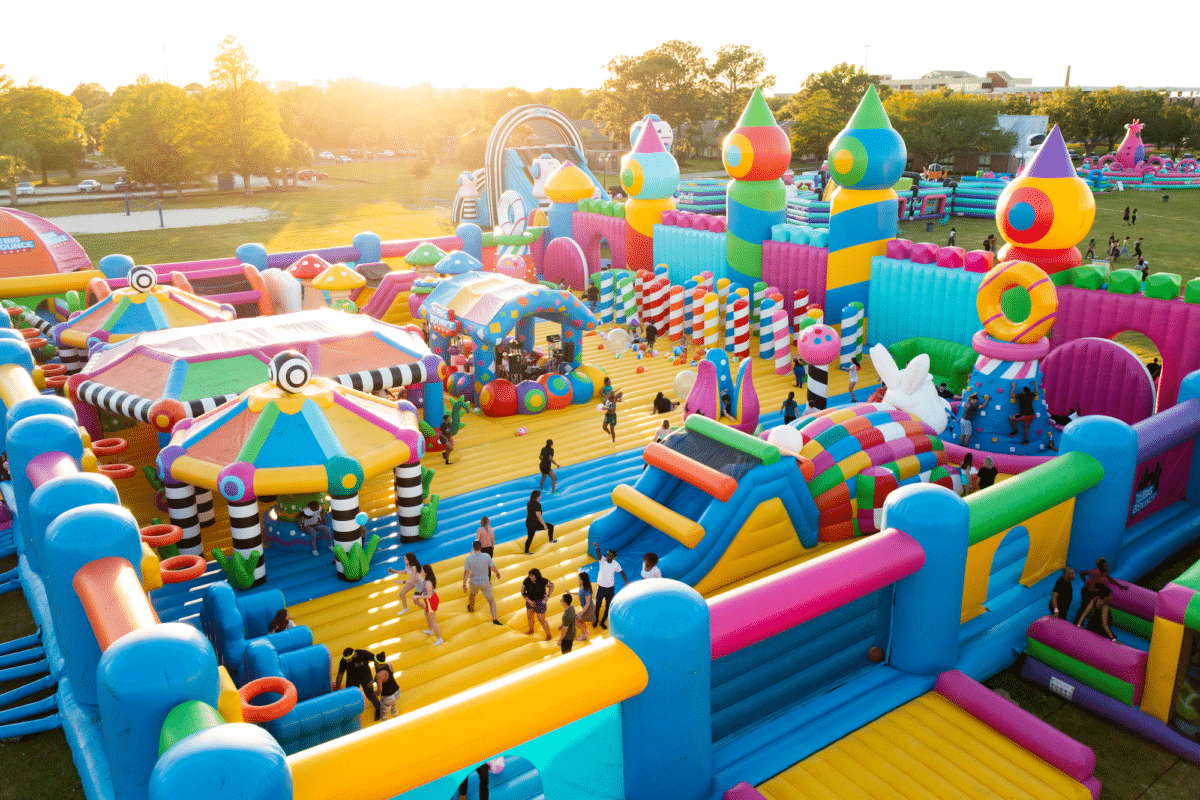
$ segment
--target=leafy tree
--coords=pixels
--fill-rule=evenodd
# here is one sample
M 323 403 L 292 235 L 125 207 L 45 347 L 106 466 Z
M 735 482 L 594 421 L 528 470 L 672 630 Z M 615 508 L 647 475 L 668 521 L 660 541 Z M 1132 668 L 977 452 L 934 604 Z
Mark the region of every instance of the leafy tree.
M 1180 104 L 1174 104 L 1168 103 L 1161 113 L 1154 139 L 1159 146 L 1168 148 L 1172 159 L 1177 158 L 1188 139 L 1192 129 L 1193 119 L 1189 108 Z
M 1085 96 L 1080 88 L 1062 87 L 1047 95 L 1042 95 L 1038 104 L 1038 112 L 1047 115 L 1050 126 L 1057 125 L 1067 141 L 1085 142 L 1088 150 L 1092 149 L 1094 142 L 1089 105 L 1085 100 Z
M 291 186 L 297 185 L 297 174 L 302 168 L 311 166 L 314 162 L 314 152 L 308 144 L 300 139 L 290 138 L 288 142 L 288 166 L 292 167 Z
M 10 205 L 14 206 L 18 205 L 19 198 L 16 191 L 17 183 L 31 177 L 32 173 L 28 168 L 23 158 L 17 155 L 5 152 L 9 146 L 18 143 L 5 143 L 0 145 L 0 185 L 9 190 L 10 198 Z
M 715 100 L 715 112 L 720 116 L 726 128 L 732 128 L 744 109 L 754 88 L 759 87 L 766 93 L 775 87 L 775 76 L 765 74 L 766 58 L 759 52 L 744 44 L 734 45 L 726 44 L 717 50 L 715 60 L 707 72 Z
M 1002 113 L 1010 115 L 1032 115 L 1035 113 L 1033 104 L 1027 96 L 1013 94 L 1006 97 L 1003 104 L 1003 109 Z
M 689 122 L 697 128 L 709 115 L 712 107 L 711 98 L 706 89 L 708 66 L 700 48 L 690 42 L 671 40 L 638 56 L 619 56 L 608 63 L 606 68 L 610 74 L 601 87 L 599 100 L 591 118 L 605 122 L 605 134 L 615 139 L 625 140 L 633 123 L 650 113 L 657 113 L 676 129 Z
M 310 142 L 316 142 L 320 139 L 321 119 L 324 109 L 322 92 L 314 86 L 301 86 L 278 93 L 275 98 L 281 119 L 281 128 L 287 136 Z
M 946 91 L 920 94 L 906 92 L 893 94 L 883 103 L 893 126 L 903 137 L 909 152 L 919 168 L 936 161 L 948 161 L 957 151 L 1006 152 L 1016 144 L 1016 134 L 1010 131 L 1002 131 L 997 128 L 998 104 L 986 99 Z
M 799 157 L 809 154 L 816 154 L 820 161 L 834 137 L 842 130 L 849 118 L 849 114 L 844 116 L 830 92 L 824 88 L 806 93 L 803 99 L 796 97 L 787 107 L 793 123 L 789 133 L 793 154 Z
M 83 110 L 86 111 L 107 101 L 111 96 L 109 92 L 100 85 L 96 83 L 80 84 L 71 92 L 71 96 L 78 100 Z
M 880 84 L 880 77 L 869 73 L 857 66 L 844 62 L 824 72 L 810 74 L 804 82 L 798 95 L 801 100 L 810 93 L 822 90 L 827 91 L 843 115 L 842 126 L 849 119 L 870 84 L 875 84 L 880 100 L 886 100 L 891 93 L 890 87 Z
M 103 144 L 105 152 L 124 167 L 131 178 L 139 182 L 156 185 L 161 198 L 164 185 L 175 184 L 178 197 L 182 199 L 183 182 L 195 177 L 199 164 L 195 144 L 199 131 L 198 103 L 182 89 L 167 83 L 153 82 L 143 74 L 130 91 L 119 92 L 120 100 L 113 117 L 103 127 Z
M 571 120 L 584 119 L 586 113 L 593 104 L 589 98 L 589 94 L 578 88 L 554 90 L 547 104 L 559 110 Z
M 777 94 L 764 98 L 778 123 L 792 118 L 789 108 L 793 95 L 780 95 Z
M 257 71 L 250 63 L 243 48 L 231 34 L 223 40 L 210 75 L 211 83 L 204 97 L 204 120 L 203 153 L 216 172 L 233 172 L 243 178 L 245 196 L 253 195 L 250 180 L 251 175 L 269 175 L 287 160 L 288 140 L 281 128 L 280 116 L 270 92 L 256 81 Z
M 490 92 L 486 95 L 483 108 L 484 118 L 493 124 L 510 111 L 521 106 L 538 102 L 530 92 L 516 87 L 508 87 L 503 89 Z
M 28 166 L 41 172 L 43 184 L 47 182 L 47 174 L 50 168 L 65 168 L 72 177 L 76 175 L 83 148 L 84 131 L 79 119 L 81 112 L 80 103 L 74 98 L 40 86 L 30 85 L 22 87 L 9 87 L 0 94 L 0 138 L 8 141 L 21 140 L 27 142 L 33 153 L 33 157 Z

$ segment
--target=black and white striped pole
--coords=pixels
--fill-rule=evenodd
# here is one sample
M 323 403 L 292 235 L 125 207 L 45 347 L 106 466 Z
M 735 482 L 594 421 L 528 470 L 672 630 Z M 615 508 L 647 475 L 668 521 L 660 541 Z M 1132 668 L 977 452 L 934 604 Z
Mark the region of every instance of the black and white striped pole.
M 419 460 L 394 468 L 394 476 L 395 494 L 400 542 L 411 543 L 419 541 L 421 512 L 423 501 L 423 487 L 421 467 Z
M 196 509 L 200 528 L 204 528 L 211 527 L 215 522 L 214 498 L 212 493 L 209 489 L 197 488 L 195 496 Z
M 257 498 L 248 492 L 241 500 L 230 500 L 228 506 L 230 530 L 235 556 L 239 556 L 243 562 L 250 562 L 255 552 L 259 555 L 254 567 L 252 586 L 258 586 L 266 582 L 265 553 Z
M 357 518 L 359 511 L 359 498 L 357 493 L 345 497 L 330 496 L 330 506 L 331 528 L 335 547 L 339 547 L 346 553 L 350 553 L 356 543 L 362 547 L 363 543 L 362 528 Z M 345 562 L 339 557 L 336 561 L 338 577 L 344 580 L 352 580 L 345 574 Z
M 203 555 L 203 548 L 201 538 L 201 523 L 197 512 L 196 493 L 195 487 L 189 484 L 164 481 L 164 493 L 171 522 L 182 530 L 182 536 L 177 545 L 180 555 Z M 211 492 L 209 492 L 209 500 L 211 508 Z
M 809 364 L 807 368 L 807 402 L 809 410 L 823 410 L 827 408 L 828 396 L 828 365 L 824 366 Z

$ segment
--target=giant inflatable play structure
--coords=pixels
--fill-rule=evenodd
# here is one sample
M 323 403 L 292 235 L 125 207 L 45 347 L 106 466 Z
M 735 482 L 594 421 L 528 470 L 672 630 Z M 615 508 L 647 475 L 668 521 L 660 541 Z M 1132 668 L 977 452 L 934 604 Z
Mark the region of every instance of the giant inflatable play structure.
M 679 170 L 658 119 L 641 121 L 621 166 L 625 205 L 596 194 L 581 145 L 555 165 L 498 137 L 495 158 L 505 167 L 456 206 L 479 221 L 504 207 L 491 232 L 464 221 L 454 236 L 386 241 L 364 232 L 349 245 L 275 254 L 244 244 L 233 257 L 152 266 L 109 255 L 97 267 L 0 277 L 14 329 L 0 328 L 0 441 L 7 457 L 0 553 L 17 557 L 0 590 L 23 592 L 40 632 L 0 646 L 0 680 L 21 682 L 1 697 L 0 739 L 63 727 L 88 800 L 279 800 L 503 798 L 507 800 L 749 800 L 886 795 L 1094 799 L 1102 794 L 1094 752 L 980 685 L 1023 653 L 1027 677 L 1197 762 L 1196 673 L 1186 665 L 1200 628 L 1196 566 L 1157 593 L 1131 589 L 1113 605 L 1114 641 L 1044 614 L 1059 571 L 1107 561 L 1113 579 L 1127 584 L 1200 536 L 1200 340 L 1200 280 L 1098 272 L 1077 257 L 1095 208 L 1056 128 L 1025 172 L 998 192 L 994 214 L 1005 245 L 998 255 L 896 239 L 896 223 L 916 195 L 901 186 L 906 149 L 872 87 L 830 148 L 823 224 L 790 221 L 787 141 L 758 90 L 722 146 L 728 182 L 719 216 L 678 207 Z M 534 627 L 539 608 L 523 586 L 534 567 L 550 582 L 549 622 L 586 580 L 617 596 L 571 649 Z M 464 558 L 486 515 L 495 534 L 492 607 L 468 604 Z M 400 687 L 395 718 L 381 719 L 374 692 L 333 663 L 342 651 L 388 665 Z M 1112 336 L 1136 329 L 1156 342 L 1164 364 L 1156 381 Z M 994 461 L 1004 479 L 972 494 L 965 455 Z M 631 580 L 603 586 L 595 553 L 612 550 Z M 542 530 L 528 504 L 551 476 Z M 960 397 L 939 397 L 933 377 L 954 376 Z M 393 576 L 416 560 L 429 569 L 421 579 Z M 530 197 L 503 197 L 521 177 Z M 595 283 L 596 307 L 574 293 Z M 637 581 L 638 561 L 662 574 Z

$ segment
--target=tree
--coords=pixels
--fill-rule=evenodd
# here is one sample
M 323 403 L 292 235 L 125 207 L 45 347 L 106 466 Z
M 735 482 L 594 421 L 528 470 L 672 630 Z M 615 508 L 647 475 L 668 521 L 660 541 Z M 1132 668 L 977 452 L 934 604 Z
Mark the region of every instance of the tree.
M 183 182 L 195 178 L 199 165 L 196 148 L 199 129 L 198 103 L 181 88 L 165 83 L 151 81 L 148 76 L 142 75 L 130 91 L 121 91 L 114 115 L 103 127 L 103 146 L 106 153 L 125 168 L 130 178 L 143 183 L 156 185 L 161 198 L 164 185 L 176 184 L 178 198 L 182 198 Z
M 946 91 L 923 93 L 895 93 L 883 103 L 893 126 L 902 136 L 909 152 L 919 168 L 937 161 L 947 161 L 957 152 L 1007 152 L 1016 144 L 1016 133 L 997 129 L 998 104 L 986 99 Z
M 726 44 L 717 50 L 715 60 L 706 75 L 710 78 L 716 109 L 726 128 L 732 128 L 744 109 L 755 86 L 767 92 L 774 88 L 776 77 L 765 74 L 766 58 L 759 52 L 746 45 L 732 45 Z
M 548 104 L 557 109 L 571 120 L 583 119 L 585 114 L 593 104 L 589 100 L 589 94 L 578 88 L 569 88 L 553 91 Z
M 618 140 L 625 140 L 632 125 L 647 114 L 657 113 L 676 129 L 688 122 L 698 128 L 709 115 L 712 105 L 706 86 L 708 66 L 700 48 L 689 42 L 671 40 L 638 56 L 620 56 L 607 63 L 606 68 L 610 74 L 601 87 L 599 102 L 590 117 L 605 122 L 605 134 Z
M 71 92 L 71 96 L 77 100 L 85 112 L 90 109 L 105 102 L 111 97 L 110 93 L 97 83 L 91 83 L 85 84 L 81 83 Z
M 844 62 L 827 71 L 810 74 L 803 84 L 799 95 L 801 99 L 808 94 L 821 90 L 827 91 L 836 105 L 844 115 L 843 124 L 848 121 L 866 91 L 868 86 L 874 84 L 881 100 L 886 100 L 891 94 L 890 87 L 880 84 L 880 76 L 870 74 L 860 67 Z
M 305 142 L 299 139 L 291 138 L 288 142 L 288 165 L 292 168 L 291 185 L 297 186 L 297 174 L 301 168 L 311 166 L 314 162 L 314 153 L 311 147 Z
M 218 172 L 232 172 L 242 177 L 246 196 L 252 196 L 251 175 L 271 175 L 274 169 L 284 165 L 287 158 L 288 140 L 281 128 L 280 115 L 268 90 L 256 81 L 257 71 L 250 63 L 243 48 L 231 34 L 223 40 L 210 75 L 211 83 L 205 94 L 203 152 L 211 167 Z
M 1034 106 L 1027 96 L 1014 94 L 1006 97 L 1003 104 L 1003 109 L 1002 113 L 1010 115 L 1034 115 Z
M 489 123 L 494 124 L 510 111 L 516 108 L 537 102 L 535 97 L 528 91 L 515 87 L 506 87 L 506 88 L 490 92 L 485 97 L 483 111 L 484 117 Z
M 4 153 L 6 143 L 0 145 L 0 185 L 7 189 L 10 195 L 10 205 L 15 207 L 19 200 L 16 189 L 17 183 L 32 176 L 32 172 L 28 168 L 23 158 L 13 154 Z
M 1068 87 L 1055 89 L 1051 94 L 1041 96 L 1038 105 L 1038 112 L 1047 115 L 1050 126 L 1058 125 L 1066 141 L 1084 142 L 1090 152 L 1094 143 L 1094 134 L 1088 105 L 1084 99 L 1084 94 L 1081 89 Z
M 83 148 L 84 130 L 78 119 L 81 114 L 81 104 L 74 98 L 40 86 L 29 85 L 5 89 L 0 96 L 0 139 L 7 141 L 25 141 L 32 150 L 33 159 L 28 166 L 41 172 L 43 184 L 47 182 L 49 168 L 65 168 L 72 177 L 76 175 Z
M 796 97 L 787 107 L 793 123 L 789 135 L 793 152 L 798 158 L 809 154 L 816 154 L 819 161 L 834 138 L 849 120 L 849 115 L 843 115 L 829 90 L 819 89 L 805 94 L 803 99 Z

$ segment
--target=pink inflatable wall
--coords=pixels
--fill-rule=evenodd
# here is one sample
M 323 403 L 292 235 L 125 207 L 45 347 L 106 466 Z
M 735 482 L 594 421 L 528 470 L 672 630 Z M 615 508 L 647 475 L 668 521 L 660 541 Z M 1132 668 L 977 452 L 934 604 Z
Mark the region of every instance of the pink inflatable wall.
M 1081 415 L 1109 415 L 1132 425 L 1151 416 L 1154 410 L 1154 388 L 1148 371 L 1137 355 L 1119 343 L 1103 338 L 1083 338 L 1066 343 L 1052 351 L 1042 362 L 1045 398 L 1052 414 L 1064 414 L 1075 407 Z
M 780 290 L 784 297 L 791 323 L 793 291 L 798 289 L 809 292 L 808 302 L 824 308 L 825 301 L 828 248 L 772 240 L 763 242 L 763 265 L 762 280 Z M 832 310 L 826 309 L 826 316 L 830 319 L 840 319 L 841 309 Z
M 590 212 L 576 212 L 572 214 L 572 235 L 582 248 L 587 260 L 589 275 L 601 271 L 601 240 L 606 241 L 611 251 L 612 269 L 627 270 L 626 247 L 626 221 L 622 218 L 610 217 Z

